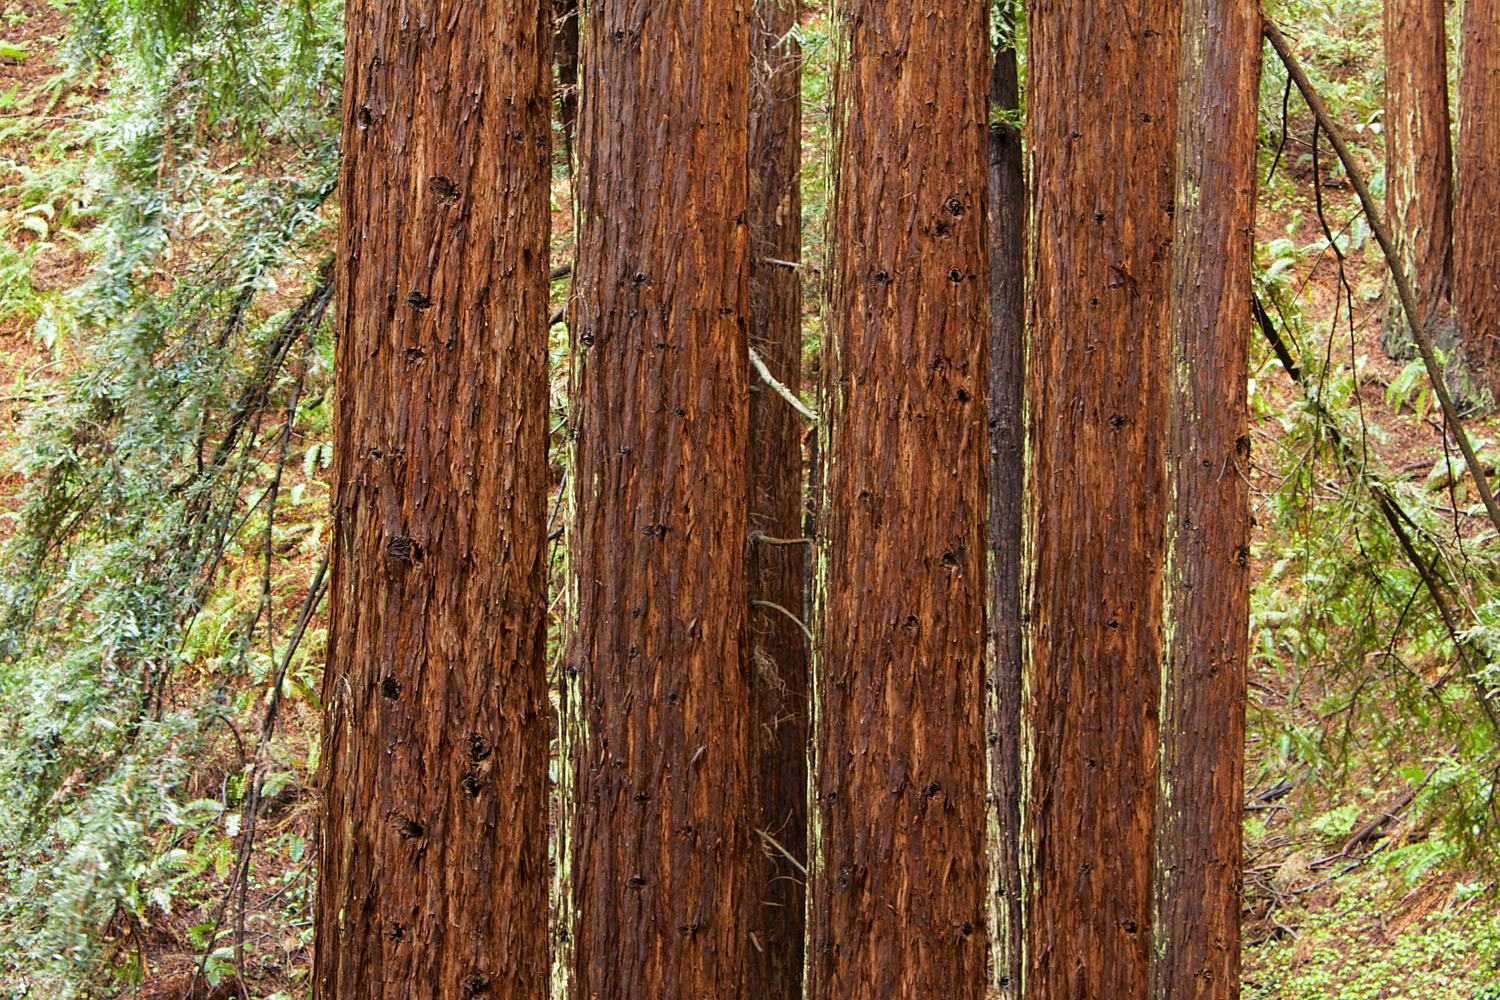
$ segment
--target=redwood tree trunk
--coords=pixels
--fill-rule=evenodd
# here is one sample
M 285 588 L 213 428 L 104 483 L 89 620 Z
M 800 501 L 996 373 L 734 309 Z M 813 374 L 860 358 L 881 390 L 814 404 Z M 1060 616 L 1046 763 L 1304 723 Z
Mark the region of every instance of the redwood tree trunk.
M 842 53 L 834 85 L 833 195 L 828 213 L 832 267 L 821 413 L 828 439 L 826 488 L 821 510 L 820 668 L 817 681 L 816 867 L 813 872 L 812 996 L 840 1000 L 898 997 L 982 998 L 985 984 L 984 745 L 983 661 L 986 608 L 986 546 L 988 282 L 986 97 L 990 67 L 985 4 L 956 0 L 848 0 L 839 11 Z
M 1182 0 L 1151 0 L 1126 7 L 1092 0 L 1035 0 L 1028 12 L 1028 149 L 1032 180 L 1030 329 L 1027 365 L 1029 448 L 1023 597 L 1029 732 L 1034 742 L 1023 818 L 1029 855 L 1025 996 L 1045 999 L 1083 997 L 1131 1000 L 1148 996 L 1151 920 L 1164 539 L 1163 454 L 1165 337 L 1173 214 L 1178 48 Z
M 1500 158 L 1500 37 L 1500 4 L 1494 0 L 1465 0 L 1463 11 L 1457 164 L 1457 208 L 1455 216 L 1455 303 L 1463 342 L 1485 367 L 1484 379 L 1496 399 L 1500 399 Z
M 751 865 L 751 708 L 746 651 L 747 342 L 749 10 L 709 0 L 673 0 L 654 4 L 601 0 L 584 7 L 576 201 L 579 228 L 571 329 L 573 341 L 574 514 L 570 534 L 574 618 L 563 732 L 572 828 L 565 878 L 573 905 L 568 995 L 576 1000 L 698 1000 L 738 996 L 743 988 Z
M 323 686 L 324 726 L 314 998 L 542 998 L 546 989 L 546 702 L 544 682 L 546 372 L 551 25 L 539 0 L 439 0 L 418 10 L 359 0 L 348 7 L 338 320 L 339 407 L 329 660 Z
M 990 904 L 994 987 L 1003 999 L 1018 996 L 1021 982 L 1023 886 L 1020 859 L 1022 773 L 1021 764 L 1022 632 L 1020 578 L 1022 547 L 1024 476 L 1024 358 L 1026 310 L 1024 290 L 1026 194 L 1021 127 L 1003 113 L 1017 114 L 1021 106 L 1015 37 L 1018 27 L 1014 0 L 1001 0 L 999 7 L 1001 45 L 996 49 L 991 78 L 990 173 L 990 378 L 989 436 L 991 456 L 989 518 L 992 578 L 990 712 L 989 728 L 992 838 L 992 898 Z
M 798 262 L 801 254 L 801 195 L 800 49 L 788 35 L 797 22 L 792 0 L 758 0 L 754 8 L 751 42 L 750 189 L 752 344 L 777 380 L 795 393 L 799 388 L 801 363 L 801 279 L 797 270 L 764 261 Z M 751 690 L 754 701 L 752 741 L 757 759 L 758 789 L 754 824 L 800 862 L 806 859 L 808 696 L 809 644 L 797 624 L 776 610 L 757 606 L 750 613 Z M 804 875 L 790 859 L 763 840 L 752 882 L 747 995 L 765 1000 L 801 1000 L 805 920 Z M 749 394 L 748 523 L 751 535 L 790 540 L 802 534 L 802 418 L 768 385 L 753 375 Z M 748 595 L 802 616 L 805 546 L 756 543 L 748 547 Z
M 1411 280 L 1424 323 L 1437 346 L 1449 351 L 1455 344 L 1451 306 L 1453 282 L 1453 185 L 1444 0 L 1384 0 L 1386 79 L 1384 128 L 1387 150 L 1386 207 L 1404 268 Z M 1415 344 L 1393 287 L 1389 288 L 1382 323 L 1382 348 L 1393 358 L 1413 355 Z
M 1250 316 L 1256 137 L 1262 24 L 1258 0 L 1184 0 L 1178 121 L 1175 229 L 1172 251 L 1167 399 L 1167 569 L 1163 585 L 1165 659 L 1162 667 L 1152 996 L 1164 1000 L 1228 1000 L 1239 997 L 1245 675 L 1248 655 L 1250 514 L 1248 490 L 1247 357 Z

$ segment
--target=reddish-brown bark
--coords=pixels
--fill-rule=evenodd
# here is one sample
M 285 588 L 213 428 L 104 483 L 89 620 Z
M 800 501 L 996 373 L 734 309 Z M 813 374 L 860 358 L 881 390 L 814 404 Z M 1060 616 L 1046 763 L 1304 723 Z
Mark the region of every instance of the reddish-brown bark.
M 1423 322 L 1438 345 L 1447 351 L 1454 343 L 1450 301 L 1453 289 L 1453 181 L 1444 0 L 1384 0 L 1385 59 L 1386 210 L 1404 266 L 1413 285 Z M 1393 358 L 1413 355 L 1413 339 L 1393 288 L 1382 321 L 1382 346 Z
M 1025 996 L 1043 1000 L 1092 996 L 1131 1000 L 1148 996 L 1152 927 L 1152 871 L 1164 544 L 1163 450 L 1165 337 L 1172 235 L 1180 0 L 1153 0 L 1127 7 L 1090 0 L 1035 0 L 1028 9 L 1028 154 L 1031 165 L 1030 333 L 1027 360 L 1029 447 L 1023 599 L 1027 689 L 1026 732 L 1033 747 L 1023 817 L 1027 871 Z
M 829 305 L 820 412 L 828 439 L 819 540 L 821 566 L 815 821 L 817 833 L 809 965 L 811 996 L 833 1000 L 933 997 L 978 1000 L 984 993 L 985 938 L 983 649 L 986 611 L 986 543 L 988 274 L 986 97 L 990 69 L 985 5 L 957 0 L 848 0 L 839 10 L 842 51 L 834 83 Z
M 417 10 L 357 0 L 348 6 L 338 314 L 339 408 L 328 667 L 325 676 L 317 938 L 312 991 L 316 998 L 540 998 L 546 996 L 546 779 L 547 723 L 543 665 L 546 400 L 545 347 L 549 225 L 550 23 L 539 0 L 440 0 Z
M 793 264 L 801 258 L 801 126 L 800 111 L 801 51 L 789 33 L 796 23 L 795 4 L 788 0 L 756 0 L 751 40 L 750 187 L 752 344 L 777 380 L 794 393 L 801 383 L 801 277 L 797 270 L 767 259 Z M 799 626 L 774 609 L 755 607 L 750 613 L 751 694 L 754 700 L 752 741 L 759 766 L 755 825 L 805 865 L 806 852 L 809 647 Z M 802 417 L 771 387 L 752 374 L 749 397 L 748 476 L 748 524 L 751 535 L 795 540 L 802 531 Z M 752 882 L 747 995 L 769 1000 L 801 1000 L 805 920 L 804 874 L 777 849 L 763 840 Z M 803 616 L 805 546 L 756 543 L 748 548 L 748 596 Z
M 1012 0 L 998 4 L 1002 45 L 996 49 L 991 77 L 990 172 L 990 388 L 989 425 L 990 456 L 989 531 L 991 555 L 991 660 L 989 725 L 993 896 L 990 902 L 993 985 L 1002 998 L 1017 996 L 1021 984 L 1023 883 L 1020 862 L 1021 757 L 1022 641 L 1020 576 L 1023 534 L 1025 387 L 1024 357 L 1026 310 L 1024 287 L 1026 188 L 1021 127 L 1003 114 L 1020 110 L 1016 12 Z
M 1465 0 L 1463 11 L 1457 162 L 1457 205 L 1455 215 L 1454 295 L 1461 337 L 1469 352 L 1483 364 L 1485 382 L 1496 399 L 1500 399 L 1500 158 L 1500 45 L 1500 5 L 1493 0 Z
M 1184 0 L 1169 338 L 1167 350 L 1166 509 L 1167 566 L 1164 584 L 1164 654 L 1161 682 L 1159 793 L 1156 824 L 1156 898 L 1151 996 L 1169 1000 L 1233 1000 L 1239 993 L 1243 796 L 1244 701 L 1249 629 L 1249 536 L 1247 372 L 1255 182 L 1255 147 L 1260 76 L 1261 20 L 1258 0 Z
M 746 642 L 747 349 L 749 9 L 703 0 L 651 4 L 601 0 L 583 11 L 577 186 L 578 245 L 572 304 L 573 519 L 569 529 L 573 603 L 563 735 L 571 825 L 562 881 L 572 901 L 567 993 L 574 1000 L 703 1000 L 741 995 L 751 881 L 752 725 Z

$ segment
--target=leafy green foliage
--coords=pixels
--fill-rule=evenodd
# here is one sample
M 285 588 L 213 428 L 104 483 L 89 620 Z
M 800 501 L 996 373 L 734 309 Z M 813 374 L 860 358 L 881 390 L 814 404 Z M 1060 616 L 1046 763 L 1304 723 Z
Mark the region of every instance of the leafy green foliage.
M 327 201 L 336 177 L 341 11 L 336 2 L 98 0 L 81 5 L 70 54 L 75 80 L 106 76 L 115 95 L 104 114 L 67 139 L 90 151 L 79 166 L 22 178 L 1 193 L 15 203 L 8 222 L 35 235 L 30 253 L 0 254 L 0 311 L 35 316 L 35 337 L 76 360 L 65 377 L 39 385 L 14 462 L 26 483 L 0 589 L 0 719 L 9 736 L 0 748 L 0 932 L 12 982 L 64 997 L 111 976 L 127 982 L 142 975 L 140 939 L 183 908 L 205 914 L 200 935 L 211 982 L 225 973 L 223 907 L 202 892 L 213 879 L 250 877 L 240 810 L 253 776 L 306 772 L 307 758 L 250 768 L 264 751 L 239 733 L 247 719 L 259 724 L 272 696 L 315 701 L 310 653 L 323 636 L 315 629 L 282 678 L 277 599 L 299 585 L 277 556 L 286 545 L 317 545 L 326 498 L 316 478 L 332 460 L 326 438 L 331 345 L 322 320 L 332 292 L 318 264 L 334 234 Z M 26 284 L 38 248 L 59 235 L 82 246 L 96 263 L 80 291 L 38 300 Z M 260 583 L 249 602 L 226 597 L 226 575 Z M 304 470 L 305 480 L 280 492 L 278 467 Z M 290 450 L 295 425 L 311 433 L 306 452 Z

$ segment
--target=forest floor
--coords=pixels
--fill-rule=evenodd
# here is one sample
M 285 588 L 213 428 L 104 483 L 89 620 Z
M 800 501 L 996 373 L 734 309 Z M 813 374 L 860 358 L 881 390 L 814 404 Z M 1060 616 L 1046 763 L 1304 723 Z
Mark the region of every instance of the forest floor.
M 1253 658 L 1247 758 L 1244 987 L 1246 1000 L 1369 1000 L 1399 997 L 1464 1000 L 1488 993 L 1500 979 L 1500 915 L 1494 881 L 1463 865 L 1407 807 L 1420 771 L 1445 749 L 1413 739 L 1399 753 L 1370 748 L 1338 784 L 1309 779 L 1283 744 L 1289 727 L 1322 732 L 1340 723 L 1328 710 L 1318 684 L 1272 643 Z M 27 269 L 30 289 L 24 301 L 0 303 L 0 382 L 11 387 L 0 399 L 0 444 L 15 445 L 30 404 L 85 361 L 87 347 L 48 326 L 49 308 L 87 279 L 92 261 L 77 240 L 59 239 L 40 223 L 52 217 L 37 210 L 36 185 L 54 184 L 63 197 L 88 197 L 84 175 L 93 154 L 85 129 L 109 91 L 107 70 L 85 86 L 62 78 L 57 53 L 70 26 L 66 10 L 41 0 L 8 0 L 0 17 L 0 261 Z M 1403 393 L 1408 365 L 1388 359 L 1378 346 L 1384 266 L 1371 239 L 1345 253 L 1354 317 L 1335 320 L 1342 287 L 1337 260 L 1321 230 L 1309 169 L 1292 156 L 1263 195 L 1257 226 L 1260 270 L 1274 272 L 1295 310 L 1307 357 L 1326 356 L 1329 368 L 1346 367 L 1350 386 L 1341 403 L 1364 425 L 1370 465 L 1392 476 L 1422 479 L 1445 458 L 1444 434 L 1416 387 Z M 245 986 L 252 997 L 303 997 L 310 947 L 315 797 L 310 790 L 319 717 L 311 690 L 289 702 L 270 752 L 281 774 L 258 838 L 245 910 Z M 1301 391 L 1258 338 L 1252 345 L 1256 616 L 1262 627 L 1313 582 L 1279 570 L 1302 542 L 1285 517 L 1285 488 L 1302 456 L 1286 444 Z M 119 949 L 135 949 L 139 982 L 100 994 L 144 1000 L 180 1000 L 196 979 L 231 868 L 226 855 L 150 922 L 113 928 Z M 281 618 L 290 618 L 319 561 L 321 530 L 311 523 L 280 552 Z M 216 752 L 202 759 L 191 794 L 215 796 L 244 765 L 244 739 L 229 726 Z M 1327 170 L 1320 181 L 1330 227 L 1338 231 L 1358 214 L 1351 193 Z M 326 505 L 326 471 L 309 476 L 298 464 L 288 468 L 287 490 L 300 486 L 308 505 Z M 558 261 L 568 260 L 568 180 L 553 184 Z M 223 953 L 207 964 L 216 1000 L 235 992 L 234 964 Z M 231 592 L 259 585 L 253 570 L 229 568 L 227 604 L 243 599 Z M 0 469 L 0 488 L 13 511 L 21 474 Z M 1494 415 L 1475 418 L 1470 431 L 1491 441 L 1500 437 Z M 1344 489 L 1332 481 L 1316 485 L 1314 498 L 1337 505 Z M 1412 668 L 1437 677 L 1451 664 L 1415 658 Z M 1353 835 L 1388 809 L 1395 815 L 1357 843 Z M 1460 481 L 1449 494 L 1455 511 L 1472 503 Z M 176 680 L 185 698 L 196 677 L 186 670 Z M 554 372 L 555 395 L 561 395 L 566 372 Z M 0 541 L 12 531 L 10 518 L 0 518 Z

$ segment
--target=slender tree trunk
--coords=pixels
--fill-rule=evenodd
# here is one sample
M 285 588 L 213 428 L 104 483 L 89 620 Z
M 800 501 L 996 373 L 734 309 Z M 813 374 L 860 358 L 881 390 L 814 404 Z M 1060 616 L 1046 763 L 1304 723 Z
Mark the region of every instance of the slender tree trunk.
M 1500 4 L 1493 0 L 1464 0 L 1463 9 L 1457 168 L 1457 199 L 1455 243 L 1455 301 L 1463 343 L 1483 362 L 1485 382 L 1496 399 L 1500 401 L 1500 158 L 1500 46 Z
M 843 1000 L 889 997 L 980 999 L 984 993 L 985 937 L 983 652 L 987 594 L 985 517 L 988 288 L 986 103 L 989 61 L 985 4 L 954 0 L 845 0 L 838 13 L 842 52 L 834 85 L 833 196 L 829 210 L 832 262 L 821 415 L 828 435 L 826 491 L 821 513 L 820 669 L 818 679 L 816 821 L 820 839 L 813 878 L 812 997 Z
M 1245 675 L 1248 655 L 1250 514 L 1248 492 L 1247 357 L 1250 315 L 1256 141 L 1262 22 L 1257 0 L 1183 0 L 1174 237 L 1172 251 L 1167 399 L 1167 563 L 1163 593 L 1165 659 L 1162 668 L 1152 997 L 1164 1000 L 1234 1000 L 1239 997 Z
M 801 210 L 800 49 L 789 35 L 797 20 L 792 0 L 757 0 L 751 36 L 750 191 L 752 344 L 778 381 L 795 393 L 799 387 L 801 362 L 801 278 L 797 270 L 765 261 L 799 262 Z M 797 624 L 776 610 L 757 606 L 750 614 L 751 693 L 754 700 L 752 741 L 758 763 L 758 789 L 754 823 L 795 859 L 806 859 L 808 696 L 809 644 Z M 763 839 L 750 889 L 752 901 L 747 995 L 762 1000 L 801 1000 L 805 921 L 804 874 L 779 850 Z M 794 540 L 802 530 L 802 418 L 769 386 L 753 375 L 749 394 L 748 479 L 748 524 L 752 535 Z M 747 586 L 750 599 L 773 603 L 801 617 L 806 546 L 756 543 L 748 548 Z
M 1028 11 L 1028 150 L 1032 181 L 1030 329 L 1027 363 L 1029 454 L 1023 588 L 1027 697 L 1026 731 L 1033 748 L 1023 818 L 1028 865 L 1025 996 L 1043 999 L 1082 997 L 1132 1000 L 1148 996 L 1152 927 L 1153 853 L 1164 543 L 1163 484 L 1164 367 L 1174 188 L 1178 46 L 1182 0 L 1153 0 L 1126 7 L 1091 0 L 1035 0 Z
M 990 470 L 989 521 L 992 575 L 990 713 L 989 726 L 993 885 L 990 907 L 994 987 L 1002 998 L 1019 997 L 1022 975 L 1022 882 L 1020 862 L 1022 643 L 1020 575 L 1022 552 L 1024 476 L 1025 303 L 1024 284 L 1026 193 L 1021 125 L 1013 120 L 1021 107 L 1016 39 L 1018 27 L 1015 0 L 1001 0 L 998 6 L 1000 46 L 996 49 L 991 77 L 990 172 L 990 355 L 991 385 L 989 414 Z
M 1387 149 L 1386 211 L 1406 273 L 1411 277 L 1422 319 L 1437 346 L 1448 351 L 1456 344 L 1451 306 L 1453 270 L 1453 185 L 1444 0 L 1384 0 L 1386 78 L 1384 129 Z M 1414 342 L 1394 289 L 1390 287 L 1382 320 L 1382 347 L 1391 357 L 1414 357 Z
M 339 409 L 329 659 L 322 692 L 325 708 L 314 998 L 542 998 L 546 991 L 546 708 L 543 656 L 546 411 L 545 336 L 548 267 L 551 26 L 539 0 L 440 0 L 418 10 L 359 0 L 348 7 L 338 315 Z
M 567 161 L 572 167 L 578 108 L 579 10 L 579 0 L 551 0 L 554 23 L 554 45 L 556 56 L 556 83 L 558 95 L 557 116 Z
M 576 686 L 568 692 L 563 732 L 573 828 L 569 845 L 573 959 L 568 994 L 574 1000 L 695 1000 L 736 997 L 743 991 L 751 878 L 751 707 L 746 651 L 747 342 L 749 10 L 708 0 L 674 0 L 653 4 L 600 0 L 583 11 L 576 206 L 579 223 L 573 306 L 574 518 L 570 530 L 575 614 L 568 658 Z

